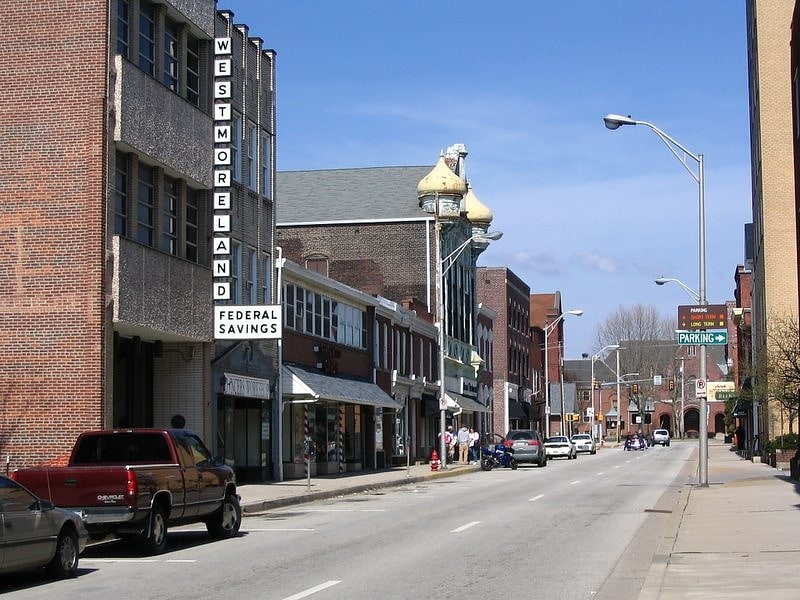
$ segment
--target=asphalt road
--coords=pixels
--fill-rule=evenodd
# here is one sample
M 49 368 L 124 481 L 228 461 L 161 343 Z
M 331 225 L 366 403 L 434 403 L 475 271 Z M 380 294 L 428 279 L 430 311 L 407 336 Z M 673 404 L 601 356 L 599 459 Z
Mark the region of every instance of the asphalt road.
M 51 582 L 38 572 L 0 578 L 0 590 L 7 598 L 217 598 L 311 599 L 365 598 L 544 599 L 634 598 L 657 547 L 656 533 L 648 532 L 649 519 L 689 458 L 693 445 L 676 443 L 667 448 L 656 447 L 640 453 L 608 449 L 593 456 L 581 454 L 577 460 L 551 460 L 545 469 L 527 466 L 471 474 L 291 507 L 244 519 L 241 537 L 226 541 L 210 541 L 202 525 L 171 529 L 167 554 L 142 558 L 129 546 L 116 542 L 93 545 L 81 556 L 80 575 L 74 580 Z

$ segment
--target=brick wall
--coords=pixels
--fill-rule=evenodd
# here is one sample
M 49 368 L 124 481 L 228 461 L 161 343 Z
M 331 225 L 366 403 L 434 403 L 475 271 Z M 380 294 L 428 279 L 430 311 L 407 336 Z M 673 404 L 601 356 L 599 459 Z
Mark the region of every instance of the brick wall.
M 105 117 L 108 2 L 99 0 L 57 4 L 44 0 L 4 4 L 4 38 L 0 48 L 0 86 L 5 91 L 0 113 L 3 128 L 0 156 L 4 173 L 0 183 L 0 254 L 4 257 L 0 277 L 3 300 L 0 306 L 0 455 L 11 457 L 12 467 L 38 463 L 68 451 L 79 432 L 103 424 L 105 303 L 104 290 L 106 156 Z

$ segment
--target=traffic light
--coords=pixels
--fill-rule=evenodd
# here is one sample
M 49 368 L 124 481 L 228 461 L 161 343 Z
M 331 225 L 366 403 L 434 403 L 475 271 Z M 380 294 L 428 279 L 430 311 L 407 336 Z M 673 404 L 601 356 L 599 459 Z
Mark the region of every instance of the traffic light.
M 639 384 L 637 383 L 633 383 L 632 386 L 632 393 L 634 394 L 638 394 L 639 392 Z
M 599 389 L 599 384 L 596 378 L 593 378 L 592 381 L 592 388 L 595 390 Z
M 668 382 L 668 390 L 670 391 L 674 391 L 675 387 L 675 383 L 673 379 L 670 379 Z

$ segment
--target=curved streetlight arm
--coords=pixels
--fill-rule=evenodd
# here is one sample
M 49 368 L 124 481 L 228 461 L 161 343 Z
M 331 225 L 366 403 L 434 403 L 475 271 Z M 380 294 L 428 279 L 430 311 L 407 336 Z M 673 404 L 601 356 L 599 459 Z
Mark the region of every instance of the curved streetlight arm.
M 624 125 L 642 125 L 651 129 L 662 141 L 668 148 L 673 155 L 681 162 L 697 183 L 700 183 L 701 175 L 693 171 L 686 161 L 687 156 L 699 164 L 702 162 L 702 155 L 696 155 L 666 133 L 653 124 L 646 121 L 637 120 L 619 115 L 611 114 L 604 116 L 604 123 L 608 129 L 614 130 Z M 677 153 L 679 149 L 683 154 Z
M 486 243 L 498 240 L 502 237 L 503 233 L 499 231 L 494 231 L 483 234 L 475 234 L 463 242 L 454 250 L 449 254 L 441 259 L 442 266 L 442 276 L 444 276 L 455 263 L 458 258 L 472 242 Z
M 700 303 L 700 295 L 687 285 L 678 279 L 672 278 L 664 278 L 662 277 L 654 280 L 657 285 L 663 285 L 667 283 L 672 282 L 677 284 L 684 289 L 687 293 L 695 302 Z

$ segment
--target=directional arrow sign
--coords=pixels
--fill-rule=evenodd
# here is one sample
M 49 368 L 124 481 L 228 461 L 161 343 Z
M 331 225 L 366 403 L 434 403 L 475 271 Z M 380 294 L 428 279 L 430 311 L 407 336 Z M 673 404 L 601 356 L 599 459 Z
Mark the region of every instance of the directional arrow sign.
M 680 345 L 726 345 L 728 341 L 727 331 L 709 332 L 677 332 L 677 343 Z

